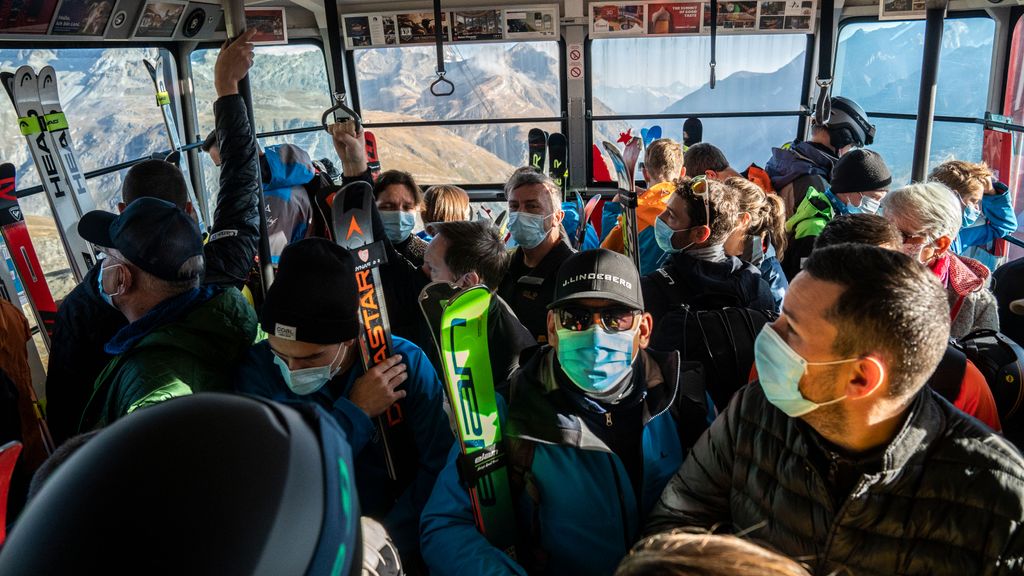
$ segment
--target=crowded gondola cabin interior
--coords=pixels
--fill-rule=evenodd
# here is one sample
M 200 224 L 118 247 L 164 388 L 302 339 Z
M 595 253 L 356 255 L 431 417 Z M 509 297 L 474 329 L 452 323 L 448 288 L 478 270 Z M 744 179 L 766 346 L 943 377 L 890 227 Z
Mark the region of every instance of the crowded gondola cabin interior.
M 1024 574 L 1024 236 L 1017 207 L 1024 197 L 1024 0 L 410 0 L 0 0 L 0 482 L 0 574 L 534 575 Z

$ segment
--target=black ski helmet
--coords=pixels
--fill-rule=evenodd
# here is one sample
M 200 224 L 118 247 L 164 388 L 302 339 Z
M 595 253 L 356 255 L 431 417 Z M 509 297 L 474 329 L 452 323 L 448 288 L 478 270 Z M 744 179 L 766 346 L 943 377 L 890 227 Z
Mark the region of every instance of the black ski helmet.
M 875 126 L 869 122 L 865 111 L 853 100 L 843 97 L 831 97 L 831 116 L 825 127 L 829 131 L 831 145 L 837 150 L 849 145 L 860 147 L 872 144 L 875 133 Z
M 143 574 L 234 574 L 257 575 L 350 573 L 361 566 L 358 502 L 354 491 L 351 452 L 343 433 L 331 416 L 315 405 L 286 405 L 252 397 L 205 393 L 166 401 L 123 418 L 102 431 L 59 465 L 25 510 L 0 553 L 0 572 L 6 576 L 117 572 L 120 568 Z

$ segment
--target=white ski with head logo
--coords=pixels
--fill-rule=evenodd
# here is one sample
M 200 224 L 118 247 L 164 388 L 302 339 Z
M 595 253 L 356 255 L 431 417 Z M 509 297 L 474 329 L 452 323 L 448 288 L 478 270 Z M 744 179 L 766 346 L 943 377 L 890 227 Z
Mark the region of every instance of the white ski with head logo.
M 63 173 L 63 163 L 50 135 L 45 128 L 36 74 L 30 66 L 22 66 L 15 74 L 3 73 L 0 78 L 14 105 L 18 115 L 19 129 L 26 138 L 34 161 L 37 168 L 55 221 L 67 254 L 72 272 L 78 282 L 82 279 L 96 260 L 91 246 L 78 234 L 77 225 L 80 216 L 73 197 L 73 190 Z
M 63 169 L 62 175 L 74 193 L 73 197 L 80 216 L 97 208 L 87 188 L 86 181 L 77 157 L 70 134 L 69 125 L 62 108 L 55 70 L 50 65 L 39 70 L 38 78 L 39 99 L 44 121 L 44 125 L 51 138 L 59 155 Z

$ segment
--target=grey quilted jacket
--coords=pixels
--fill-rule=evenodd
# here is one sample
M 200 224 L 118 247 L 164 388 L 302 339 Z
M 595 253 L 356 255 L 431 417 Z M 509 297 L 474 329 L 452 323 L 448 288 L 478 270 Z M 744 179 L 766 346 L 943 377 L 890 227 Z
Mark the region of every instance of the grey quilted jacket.
M 667 486 L 649 518 L 648 534 L 685 526 L 734 531 L 750 529 L 749 538 L 768 543 L 781 552 L 809 564 L 815 574 L 924 575 L 1024 574 L 1024 459 L 1016 449 L 925 387 L 913 400 L 905 424 L 882 456 L 878 472 L 860 475 L 850 495 L 836 507 L 811 455 L 814 430 L 800 420 L 790 418 L 770 404 L 756 382 L 740 391 L 710 429 L 701 437 L 680 469 Z

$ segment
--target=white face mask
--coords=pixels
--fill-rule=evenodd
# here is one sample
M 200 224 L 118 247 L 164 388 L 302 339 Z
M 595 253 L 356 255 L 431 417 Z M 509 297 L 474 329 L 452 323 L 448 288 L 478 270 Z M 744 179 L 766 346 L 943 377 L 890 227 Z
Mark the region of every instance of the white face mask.
M 341 370 L 333 367 L 345 345 L 341 344 L 338 349 L 333 359 L 325 366 L 313 367 L 294 370 L 290 370 L 287 364 L 278 355 L 274 353 L 274 361 L 278 366 L 289 389 L 296 394 L 302 396 L 311 394 L 319 390 Z

